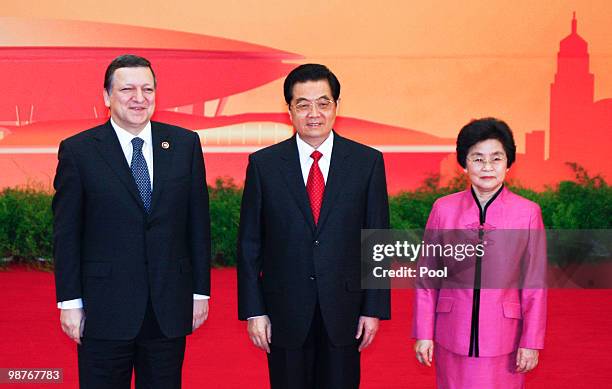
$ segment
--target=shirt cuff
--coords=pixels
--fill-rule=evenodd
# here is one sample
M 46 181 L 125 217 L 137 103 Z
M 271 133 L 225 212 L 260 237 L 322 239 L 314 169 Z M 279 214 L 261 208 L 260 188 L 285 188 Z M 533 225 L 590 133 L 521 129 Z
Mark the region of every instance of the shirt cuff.
M 75 299 L 66 301 L 58 302 L 56 306 L 60 309 L 70 309 L 83 308 L 83 304 L 82 299 L 78 298 L 80 299 Z M 193 297 L 194 300 L 206 300 L 210 299 L 210 296 L 204 295 L 194 294 Z
M 81 298 L 76 299 L 63 301 L 57 303 L 57 307 L 60 309 L 72 309 L 83 308 L 83 303 Z
M 267 317 L 267 315 L 260 315 L 256 316 L 248 317 L 247 320 L 255 319 L 256 318 Z

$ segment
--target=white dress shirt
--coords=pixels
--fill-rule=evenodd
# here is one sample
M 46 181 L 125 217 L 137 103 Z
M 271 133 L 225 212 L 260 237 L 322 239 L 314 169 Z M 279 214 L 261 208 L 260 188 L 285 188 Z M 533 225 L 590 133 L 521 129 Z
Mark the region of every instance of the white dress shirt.
M 316 149 L 300 138 L 299 134 L 296 134 L 296 140 L 299 156 L 300 164 L 304 182 L 304 185 L 306 185 L 311 166 L 314 163 L 314 159 L 310 157 L 313 151 L 318 150 L 322 155 L 318 163 L 320 169 L 326 184 L 330 166 L 332 154 L 334 135 L 332 131 L 324 142 Z
M 308 176 L 314 160 L 310 155 L 317 149 L 322 155 L 318 163 L 324 179 L 325 184 L 327 184 L 327 179 L 329 172 L 332 154 L 334 135 L 332 131 L 326 140 L 316 149 L 300 138 L 299 134 L 296 134 L 296 139 L 301 169 L 305 187 L 307 183 Z M 247 320 L 266 316 L 268 315 L 257 315 L 259 316 L 248 317 Z
M 151 190 L 153 190 L 153 172 L 153 156 L 152 133 L 150 120 L 137 136 L 134 135 L 116 124 L 111 117 L 110 121 L 119 141 L 122 150 L 125 156 L 128 166 L 131 166 L 133 150 L 132 140 L 137 137 L 141 138 L 144 142 L 142 148 L 142 152 L 146 162 L 149 174 L 151 186 Z M 58 302 L 58 308 L 63 309 L 68 309 L 83 308 L 82 298 L 75 299 L 66 301 Z M 193 296 L 194 300 L 209 299 L 210 296 L 195 294 Z
M 149 121 L 137 136 L 118 126 L 111 118 L 111 124 L 116 134 L 123 152 L 125 156 L 128 166 L 131 166 L 133 153 L 133 149 L 132 140 L 137 137 L 142 139 L 144 142 L 142 148 L 142 152 L 146 162 L 149 174 L 151 186 L 151 190 L 153 190 L 154 179 L 153 162 L 152 132 L 151 128 L 151 124 Z

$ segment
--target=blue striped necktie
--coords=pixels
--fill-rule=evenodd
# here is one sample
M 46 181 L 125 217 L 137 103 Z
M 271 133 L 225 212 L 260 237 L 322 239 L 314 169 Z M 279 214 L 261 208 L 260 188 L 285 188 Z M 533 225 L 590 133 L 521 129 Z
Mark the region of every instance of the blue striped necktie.
M 151 183 L 147 164 L 142 151 L 142 147 L 144 143 L 144 140 L 138 137 L 134 137 L 131 142 L 133 147 L 133 153 L 131 163 L 131 171 L 135 181 L 145 209 L 149 214 L 151 205 Z

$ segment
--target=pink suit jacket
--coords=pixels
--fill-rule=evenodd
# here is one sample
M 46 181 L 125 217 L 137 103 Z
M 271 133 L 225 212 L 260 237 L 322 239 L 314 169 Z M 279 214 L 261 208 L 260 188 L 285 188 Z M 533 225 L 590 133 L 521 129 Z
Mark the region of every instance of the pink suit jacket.
M 478 329 L 476 339 L 478 356 L 489 357 L 509 354 L 518 348 L 543 349 L 546 320 L 546 290 L 541 286 L 533 289 L 504 288 L 500 289 L 480 289 L 479 307 L 474 302 L 474 289 L 452 289 L 448 288 L 434 289 L 416 289 L 413 322 L 413 337 L 417 339 L 431 339 L 454 353 L 467 356 L 472 349 L 469 344 L 473 342 L 472 313 L 473 309 L 478 311 Z M 529 230 L 526 236 L 532 236 L 523 248 L 513 244 L 511 252 L 523 254 L 518 258 L 507 258 L 511 261 L 523 261 L 527 263 L 529 273 L 544 277 L 546 266 L 544 229 L 540 209 L 537 204 L 515 194 L 504 187 L 485 209 L 486 225 L 499 230 Z M 427 230 L 446 229 L 469 229 L 480 224 L 480 208 L 470 189 L 440 198 L 434 204 L 427 223 Z M 536 250 L 541 255 L 533 255 Z M 540 232 L 528 235 L 536 230 Z M 487 271 L 483 265 L 483 274 Z M 507 274 L 510 278 L 516 275 Z

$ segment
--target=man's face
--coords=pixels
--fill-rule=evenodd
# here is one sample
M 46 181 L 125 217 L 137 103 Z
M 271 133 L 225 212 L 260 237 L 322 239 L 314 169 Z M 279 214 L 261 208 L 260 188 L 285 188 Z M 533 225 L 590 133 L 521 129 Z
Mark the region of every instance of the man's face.
M 289 107 L 289 114 L 293 125 L 300 137 L 307 143 L 316 148 L 328 137 L 334 125 L 337 109 L 337 102 L 333 101 L 331 89 L 327 80 L 319 80 L 317 81 L 309 81 L 301 83 L 296 83 L 293 87 L 293 97 Z
M 153 74 L 148 67 L 129 67 L 116 69 L 113 76 L 110 94 L 104 89 L 104 96 L 105 104 L 110 110 L 112 119 L 122 128 L 136 135 L 144 128 L 154 112 L 155 106 L 155 86 Z

